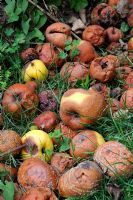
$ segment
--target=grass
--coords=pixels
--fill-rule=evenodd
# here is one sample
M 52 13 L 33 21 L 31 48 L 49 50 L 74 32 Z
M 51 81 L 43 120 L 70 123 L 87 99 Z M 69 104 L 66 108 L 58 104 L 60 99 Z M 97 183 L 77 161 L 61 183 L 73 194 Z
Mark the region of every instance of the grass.
M 106 141 L 112 140 L 116 140 L 120 142 L 125 145 L 129 150 L 133 151 L 133 113 L 129 111 L 128 115 L 123 116 L 118 118 L 113 118 L 111 113 L 109 109 L 105 116 L 100 119 L 97 123 L 87 127 L 88 128 L 96 131 L 103 135 Z M 4 53 L 4 49 L 3 52 L 0 51 L 0 64 L 1 68 L 0 75 L 0 101 L 1 103 L 3 93 L 9 86 L 15 83 L 22 83 L 22 78 L 21 71 L 22 73 L 23 64 L 19 56 L 19 52 L 14 53 L 12 54 Z M 128 179 L 121 177 L 115 180 L 105 175 L 98 189 L 87 195 L 83 197 L 75 198 L 67 198 L 67 200 L 112 200 L 112 196 L 108 193 L 107 189 L 107 185 L 116 183 L 122 190 L 121 200 L 133 200 L 133 181 L 132 177 Z M 14 130 L 20 134 L 20 136 L 24 135 L 29 130 L 32 125 L 33 120 L 37 114 L 41 112 L 39 108 L 36 113 L 29 117 L 23 112 L 20 120 L 16 121 L 8 114 L 3 112 L 4 118 L 4 125 L 3 129 L 10 129 Z M 59 74 L 59 70 L 56 68 L 56 78 L 49 78 L 44 82 L 43 82 L 38 85 L 37 92 L 41 92 L 45 89 L 50 90 L 54 92 L 54 89 L 58 89 L 59 93 L 57 97 L 57 102 L 58 102 L 57 106 L 56 113 L 59 114 L 59 110 L 60 100 L 63 93 L 70 88 L 70 85 L 62 80 Z M 21 161 L 21 159 L 19 156 L 14 158 L 11 154 L 9 158 L 4 161 L 7 164 L 15 166 L 15 167 L 19 165 Z M 111 88 L 114 88 L 119 86 L 121 87 L 123 83 L 122 81 L 115 79 L 107 85 Z M 76 87 L 83 87 L 87 89 L 87 84 L 89 85 L 91 80 L 84 83 L 78 82 Z M 106 54 L 105 49 L 101 50 L 101 55 Z M 133 66 L 133 63 L 130 64 Z M 0 109 L 2 110 L 2 106 Z

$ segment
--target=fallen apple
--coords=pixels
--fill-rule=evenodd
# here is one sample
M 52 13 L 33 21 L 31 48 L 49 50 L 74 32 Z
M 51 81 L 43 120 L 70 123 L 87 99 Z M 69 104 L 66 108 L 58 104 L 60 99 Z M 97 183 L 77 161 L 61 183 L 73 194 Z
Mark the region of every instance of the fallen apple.
M 51 157 L 53 149 L 53 144 L 51 139 L 47 133 L 41 130 L 32 130 L 25 134 L 22 138 L 22 144 L 26 144 L 26 147 L 23 148 L 21 152 L 22 156 L 22 157 L 24 160 L 29 158 L 32 157 L 38 157 L 46 161 L 48 161 Z
M 79 132 L 72 140 L 70 146 L 70 154 L 75 157 L 78 158 L 87 158 L 89 157 L 94 153 L 98 146 L 102 145 L 105 141 L 102 135 L 95 131 L 91 130 L 86 130 Z
M 48 70 L 42 61 L 38 59 L 36 59 L 32 61 L 27 63 L 24 67 L 23 72 L 22 70 L 22 74 L 24 82 L 27 82 L 33 80 L 39 81 L 43 81 L 47 78 L 48 74 Z

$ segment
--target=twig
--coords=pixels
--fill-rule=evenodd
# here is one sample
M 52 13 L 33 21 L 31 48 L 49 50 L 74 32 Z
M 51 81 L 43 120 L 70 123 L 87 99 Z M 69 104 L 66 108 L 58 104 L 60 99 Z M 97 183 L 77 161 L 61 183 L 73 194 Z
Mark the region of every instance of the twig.
M 54 16 L 52 15 L 47 11 L 41 7 L 33 1 L 32 0 L 28 0 L 28 2 L 29 2 L 37 8 L 43 13 L 51 20 L 55 22 L 59 22 L 60 20 Z M 73 31 L 71 31 L 72 36 L 77 39 L 80 39 L 80 37 L 76 35 L 77 34 Z
M 27 146 L 27 144 L 22 144 L 24 145 L 21 145 L 10 150 L 6 152 L 0 154 L 0 160 L 2 156 L 3 157 L 7 155 L 8 154 L 14 153 L 13 152 L 21 149 Z

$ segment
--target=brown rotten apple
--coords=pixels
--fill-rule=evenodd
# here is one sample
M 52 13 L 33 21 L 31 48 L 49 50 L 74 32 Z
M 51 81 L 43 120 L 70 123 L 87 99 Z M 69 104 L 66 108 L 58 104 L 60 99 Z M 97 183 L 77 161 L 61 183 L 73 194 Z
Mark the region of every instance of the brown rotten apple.
M 16 131 L 8 130 L 0 130 L 0 152 L 2 153 L 6 153 L 11 151 L 20 146 L 21 144 L 22 146 L 21 138 L 18 133 L 14 132 Z M 20 151 L 21 150 L 16 150 L 14 151 L 13 151 L 13 155 L 15 155 L 19 153 Z
M 102 178 L 102 172 L 98 165 L 96 163 L 87 160 L 79 164 L 75 167 L 72 168 L 63 174 L 59 179 L 58 187 L 59 193 L 62 197 L 67 197 L 80 196 L 92 191 L 98 186 Z
M 42 111 L 54 111 L 56 109 L 57 105 L 56 94 L 53 94 L 56 92 L 49 90 L 46 90 L 42 91 L 39 95 L 40 107 Z
M 63 94 L 60 105 L 60 116 L 63 122 L 73 130 L 75 130 L 84 129 L 86 124 L 89 124 L 94 122 L 102 115 L 103 115 L 106 105 L 105 100 L 103 95 L 102 95 L 98 92 L 92 89 L 90 89 L 87 91 L 83 89 L 80 88 L 76 89 L 70 89 Z
M 62 134 L 62 135 L 56 139 L 57 138 L 52 138 L 53 142 L 53 143 L 58 145 L 60 142 L 61 140 L 62 142 L 63 137 L 62 136 L 64 136 L 71 139 L 77 134 L 77 132 L 72 130 L 71 128 L 63 124 L 63 122 L 61 122 L 58 124 L 57 125 L 55 128 L 55 130 L 60 130 Z
M 38 55 L 35 49 L 33 48 L 29 48 L 27 49 L 22 52 L 21 52 L 20 56 L 21 58 L 24 62 L 28 62 L 34 60 L 34 59 L 38 59 Z
M 97 58 L 93 60 L 90 66 L 90 76 L 94 79 L 98 80 L 104 83 L 111 80 L 115 74 L 115 69 L 117 65 L 117 57 L 111 55 L 107 55 L 109 56 L 101 57 Z
M 38 53 L 39 57 L 39 59 L 43 61 L 44 65 L 45 64 L 48 69 L 50 69 L 56 66 L 57 67 L 63 66 L 62 65 L 64 61 L 62 60 L 64 59 L 59 58 L 59 53 L 60 53 L 58 49 L 57 48 L 52 45 L 54 44 L 46 43 L 45 44 L 37 46 L 36 49 Z
M 102 26 L 96 25 L 88 25 L 90 26 L 86 27 L 84 31 L 83 30 L 82 38 L 85 40 L 89 41 L 92 45 L 97 46 L 99 46 L 103 44 L 104 42 L 104 28 L 100 27 Z
M 84 40 L 80 40 L 79 44 L 76 46 L 72 47 L 71 51 L 70 52 L 70 57 L 72 57 L 72 54 L 76 49 L 79 50 L 79 54 L 76 56 L 75 56 L 73 60 L 75 61 L 79 61 L 84 63 L 88 63 L 92 61 L 92 60 L 98 56 L 94 48 L 90 42 Z
M 72 41 L 71 33 L 71 29 L 69 25 L 68 27 L 68 25 L 61 22 L 58 22 L 54 23 L 47 27 L 45 34 L 46 35 L 46 39 L 51 43 L 55 45 L 55 46 L 63 49 L 65 46 L 65 42 L 68 41 Z
M 116 141 L 109 141 L 103 144 L 104 145 L 99 146 L 95 152 L 94 156 L 94 160 L 100 165 L 104 172 L 105 173 L 110 176 L 116 178 L 117 176 L 124 175 L 129 176 L 133 174 L 133 154 L 122 144 Z
M 122 66 L 115 69 L 116 73 L 116 77 L 119 79 L 126 79 L 130 73 L 131 71 L 132 73 L 132 70 L 130 66 L 128 65 L 124 65 L 126 66 Z
M 4 178 L 9 181 L 12 179 L 14 180 L 17 176 L 17 169 L 8 165 L 4 164 L 5 163 L 0 163 L 0 172 L 5 172 L 3 171 L 7 172 L 7 174 Z
M 121 39 L 123 38 L 123 34 L 121 30 L 117 28 L 113 27 L 111 27 L 107 28 L 104 32 L 105 40 L 108 42 L 117 42 Z
M 115 9 L 108 5 L 109 4 L 103 3 L 101 3 L 97 5 L 92 11 L 91 16 L 91 20 L 92 24 L 97 24 L 109 27 L 109 26 L 113 25 L 113 26 L 117 24 L 119 21 L 119 16 Z
M 98 146 L 104 143 L 105 142 L 103 137 L 98 132 L 91 130 L 85 130 L 80 132 L 72 139 L 70 147 L 70 154 L 73 156 L 77 158 L 86 158 L 90 157 L 90 154 L 91 156 L 93 152 L 94 153 Z
M 124 89 L 125 87 L 125 89 L 132 88 L 133 88 L 133 71 L 131 71 L 127 77 L 125 81 Z
M 33 113 L 36 109 L 37 106 L 39 102 L 38 96 L 36 94 L 33 90 L 34 89 L 31 89 L 25 84 L 16 83 L 8 88 L 4 93 L 2 101 L 2 105 L 5 111 L 9 113 L 14 115 L 14 117 L 20 117 L 20 116 L 24 110 L 27 114 L 29 114 Z
M 60 73 L 61 77 L 65 79 L 70 83 L 73 85 L 78 81 L 76 80 L 82 80 L 86 78 L 89 72 L 86 64 L 81 63 L 77 62 L 69 62 L 65 63 L 61 69 Z
M 107 84 L 99 83 L 95 83 L 97 84 L 92 85 L 92 89 L 96 90 L 97 91 L 105 97 L 107 97 L 109 92 L 109 88 L 105 85 Z
M 29 189 L 33 187 L 47 187 L 52 189 L 56 189 L 57 185 L 57 177 L 56 173 L 50 165 L 38 158 L 29 158 L 23 162 L 19 168 L 18 173 L 18 181 L 20 185 L 26 189 Z
M 130 27 L 133 27 L 133 8 L 132 8 L 129 13 L 127 19 L 127 21 Z
M 127 108 L 133 110 L 133 87 L 130 88 L 124 92 L 122 96 L 121 97 L 120 101 L 122 108 Z
M 49 189 L 51 188 L 41 187 L 34 187 L 36 188 L 32 188 L 26 191 L 23 195 L 21 199 L 22 200 L 58 200 L 54 193 Z
M 54 129 L 58 122 L 58 117 L 56 113 L 55 112 L 47 111 L 43 113 L 42 113 L 35 118 L 33 122 L 34 122 L 34 123 L 38 128 L 47 132 L 49 132 Z
M 59 176 L 64 173 L 64 172 L 70 168 L 71 168 L 74 163 L 74 160 L 73 159 L 69 154 L 65 153 L 56 153 L 52 156 L 51 161 L 51 165 L 56 171 Z

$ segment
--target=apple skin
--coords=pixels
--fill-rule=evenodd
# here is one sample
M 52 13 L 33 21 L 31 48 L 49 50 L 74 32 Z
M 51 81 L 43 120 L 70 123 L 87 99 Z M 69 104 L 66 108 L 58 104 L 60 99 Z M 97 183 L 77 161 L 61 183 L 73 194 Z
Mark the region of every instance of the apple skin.
M 20 139 L 22 140 L 22 144 L 27 144 L 27 146 L 26 147 L 22 149 L 21 153 L 24 160 L 29 158 L 32 157 L 37 157 L 43 159 L 41 160 L 49 161 L 51 157 L 50 155 L 46 155 L 45 152 L 43 154 L 43 150 L 46 151 L 48 151 L 47 150 L 52 152 L 53 150 L 53 144 L 51 139 L 47 133 L 41 130 L 33 130 L 28 132 Z
M 104 32 L 105 40 L 109 42 L 119 42 L 119 39 L 123 38 L 123 34 L 121 30 L 117 28 L 113 27 L 111 27 L 107 28 Z
M 121 95 L 120 103 L 122 108 L 124 109 L 128 108 L 126 109 L 131 109 L 132 111 L 133 107 L 133 87 L 130 88 L 124 92 L 122 96 Z
M 87 152 L 92 153 L 94 153 L 98 146 L 102 145 L 105 141 L 102 135 L 95 131 L 91 130 L 86 130 L 79 132 L 72 140 L 70 146 L 70 155 L 71 155 L 77 158 L 86 158 L 90 157 L 91 154 L 87 154 Z
M 103 95 L 96 91 L 91 88 L 89 90 L 85 90 L 80 88 L 76 89 L 72 88 L 72 89 L 67 90 L 63 95 L 61 99 L 60 108 L 60 112 L 59 110 L 60 116 L 65 125 L 69 126 L 72 130 L 78 130 L 85 129 L 85 125 L 93 123 L 101 116 L 105 113 L 106 108 L 106 104 L 105 99 Z
M 36 59 L 26 64 L 22 73 L 23 78 L 24 82 L 27 82 L 33 80 L 33 79 L 37 81 L 43 81 L 47 78 L 48 74 L 48 70 L 42 61 L 38 59 Z
M 131 40 L 128 41 L 128 50 L 133 50 L 133 37 L 129 39 Z
M 53 130 L 57 124 L 59 120 L 57 114 L 55 112 L 47 111 L 45 112 L 44 112 L 37 116 L 34 120 L 35 121 L 33 121 L 36 126 L 40 129 L 44 131 L 49 132 Z

